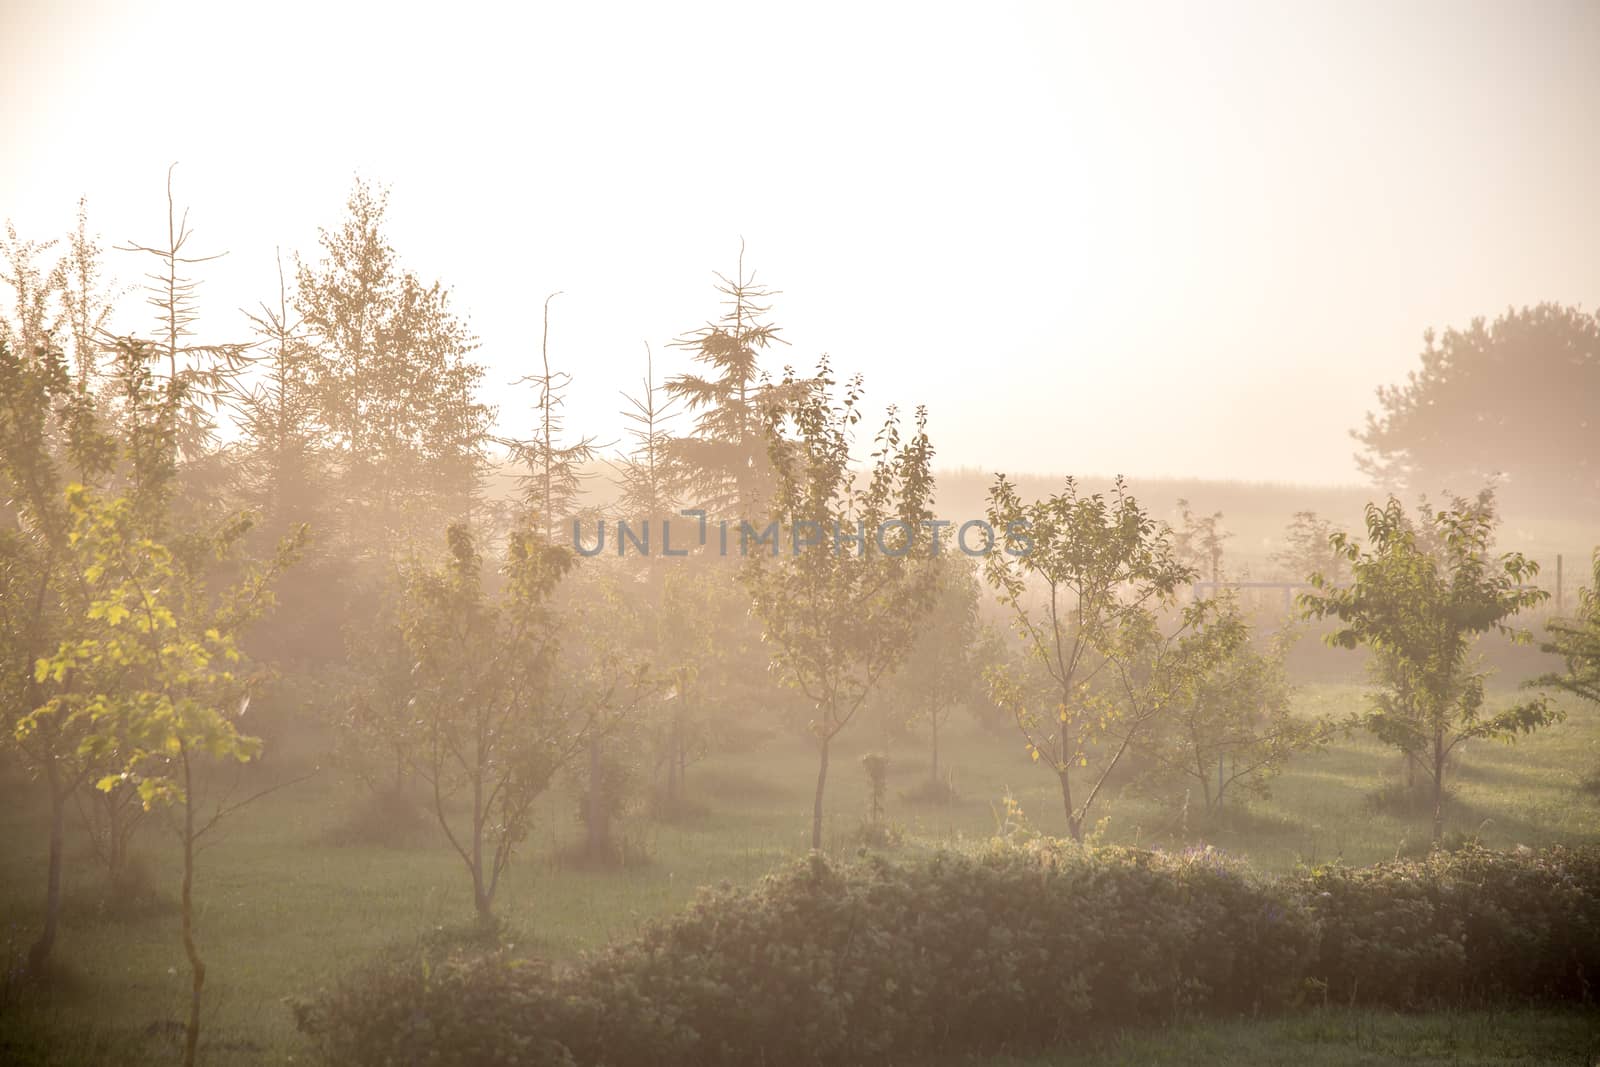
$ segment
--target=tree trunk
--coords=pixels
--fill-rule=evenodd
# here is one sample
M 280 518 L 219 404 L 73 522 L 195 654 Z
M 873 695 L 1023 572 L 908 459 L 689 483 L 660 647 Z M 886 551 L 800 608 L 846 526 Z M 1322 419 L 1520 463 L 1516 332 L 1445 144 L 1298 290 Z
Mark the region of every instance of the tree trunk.
M 812 849 L 820 851 L 822 847 L 823 803 L 825 785 L 829 762 L 829 749 L 831 738 L 824 737 L 821 744 L 819 766 L 814 798 L 812 834 Z
M 51 812 L 44 925 L 39 937 L 30 948 L 28 957 L 30 973 L 39 974 L 50 958 L 58 931 L 61 908 L 61 882 L 64 846 L 64 826 L 67 795 L 60 785 L 53 763 L 48 765 L 48 776 L 51 793 Z
M 107 833 L 107 857 L 108 881 L 113 890 L 121 886 L 126 864 L 127 838 L 132 834 L 125 821 L 133 819 L 132 813 L 128 811 L 122 798 L 113 793 L 103 794 L 106 807 Z
M 668 738 L 666 760 L 667 765 L 666 794 L 669 807 L 676 803 L 678 797 L 679 725 L 675 717 Z
M 680 732 L 677 755 L 678 763 L 678 775 L 679 787 L 681 791 L 687 791 L 687 745 L 682 732 Z
M 477 772 L 473 779 L 472 850 L 471 861 L 475 910 L 480 923 L 487 924 L 492 918 L 492 900 L 484 874 L 483 855 L 483 839 L 487 817 L 483 809 L 483 777 L 486 772 L 480 746 L 480 758 Z
M 1082 819 L 1078 817 L 1073 808 L 1069 774 L 1068 768 L 1063 767 L 1058 773 L 1064 809 L 1067 819 L 1069 834 L 1074 841 L 1081 844 L 1083 840 L 1083 828 Z
M 206 968 L 198 953 L 193 934 L 193 911 L 192 888 L 194 869 L 194 839 L 193 796 L 185 757 L 185 782 L 183 860 L 184 864 L 181 891 L 181 928 L 183 945 L 192 973 L 190 1004 L 185 1036 L 184 1066 L 191 1067 L 195 1064 L 200 1024 L 201 997 L 205 979 Z
M 1434 759 L 1432 789 L 1433 801 L 1432 842 L 1437 846 L 1442 839 L 1443 825 L 1442 799 L 1445 769 L 1444 764 L 1445 756 L 1442 733 L 1436 732 L 1434 740 Z
M 603 791 L 602 749 L 598 738 L 591 738 L 588 747 L 588 791 L 586 807 L 587 849 L 590 859 L 597 863 L 606 862 L 609 852 L 609 821 Z
M 936 707 L 931 714 L 932 732 L 932 750 L 931 779 L 935 788 L 939 786 L 939 715 Z

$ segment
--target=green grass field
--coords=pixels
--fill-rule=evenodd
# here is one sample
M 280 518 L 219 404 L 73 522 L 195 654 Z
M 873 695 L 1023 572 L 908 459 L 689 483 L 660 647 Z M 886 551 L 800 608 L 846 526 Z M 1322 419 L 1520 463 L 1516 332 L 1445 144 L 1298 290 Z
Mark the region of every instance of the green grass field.
M 329 771 L 241 811 L 201 857 L 197 891 L 201 948 L 209 966 L 202 1052 L 209 1063 L 290 1063 L 309 1059 L 284 998 L 313 990 L 386 945 L 470 918 L 469 882 L 452 852 L 426 836 L 410 848 L 335 843 L 362 796 L 361 787 Z M 622 829 L 650 858 L 642 865 L 606 873 L 574 869 L 557 858 L 579 832 L 570 796 L 550 794 L 496 905 L 527 951 L 561 959 L 634 932 L 642 920 L 679 908 L 704 884 L 751 881 L 807 846 L 814 757 L 801 742 L 778 738 L 754 754 L 714 759 L 690 768 L 690 790 L 705 814 L 668 823 L 632 816 Z M 161 1058 L 183 1013 L 188 975 L 177 934 L 175 855 L 161 826 L 148 825 L 138 847 L 167 903 L 132 918 L 110 917 L 81 834 L 69 844 L 65 925 L 57 951 L 62 970 L 48 990 L 0 987 L 0 1062 L 48 1045 L 56 1062 L 122 1062 L 136 1050 Z M 1591 1063 L 1599 1049 L 1594 1021 L 1570 1014 L 1398 1016 L 1333 1010 L 1284 1020 L 1197 1024 L 1006 1064 L 1231 1063 Z M 1105 807 L 1104 841 L 1168 847 L 1203 839 L 1273 872 L 1338 858 L 1361 865 L 1426 848 L 1427 820 L 1372 811 L 1366 797 L 1399 769 L 1396 756 L 1358 737 L 1298 761 L 1275 785 L 1272 797 L 1209 828 L 1188 824 L 1174 806 L 1119 794 Z M 1580 791 L 1583 774 L 1600 767 L 1600 710 L 1571 704 L 1567 721 L 1511 747 L 1485 743 L 1466 750 L 1459 763 L 1448 827 L 1492 847 L 1600 841 L 1600 797 Z M 988 734 L 959 719 L 943 747 L 960 796 L 948 806 L 915 806 L 900 796 L 926 776 L 927 753 L 911 739 L 893 741 L 889 817 L 904 827 L 907 849 L 988 838 L 995 830 L 994 808 L 1008 788 L 1045 833 L 1064 829 L 1053 779 L 1028 762 L 1014 737 Z M 44 835 L 37 788 L 10 771 L 0 783 L 0 926 L 13 964 L 36 932 L 43 882 Z M 849 854 L 866 804 L 866 780 L 857 759 L 884 740 L 875 722 L 861 721 L 836 749 L 829 786 L 828 848 Z M 1298 697 L 1307 712 L 1352 710 L 1362 695 L 1354 686 L 1315 686 Z M 287 776 L 304 754 L 282 750 L 258 774 Z

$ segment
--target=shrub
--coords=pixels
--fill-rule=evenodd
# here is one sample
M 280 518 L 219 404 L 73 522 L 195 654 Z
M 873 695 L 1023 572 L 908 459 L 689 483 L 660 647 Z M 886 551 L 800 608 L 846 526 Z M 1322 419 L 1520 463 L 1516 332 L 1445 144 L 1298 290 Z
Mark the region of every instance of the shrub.
M 558 974 L 495 950 L 382 960 L 301 1008 L 301 1025 L 317 1037 L 329 1062 L 358 1065 L 394 1062 L 588 1064 L 848 1064 L 913 1059 L 932 1050 L 994 1051 L 1039 1046 L 1093 1029 L 1190 1015 L 1251 1013 L 1289 1006 L 1317 987 L 1331 998 L 1399 1007 L 1496 999 L 1587 1000 L 1600 962 L 1600 850 L 1500 854 L 1474 848 L 1366 869 L 1325 867 L 1272 881 L 1209 848 L 1176 854 L 1025 839 L 968 853 L 940 852 L 893 863 L 879 856 L 844 865 L 814 854 L 746 888 L 706 890 L 691 908 Z
M 372 845 L 394 848 L 412 848 L 429 841 L 435 829 L 427 814 L 405 788 L 385 788 L 367 792 L 342 822 L 329 828 L 323 837 L 326 843 L 337 846 L 359 846 Z
M 1600 849 L 1498 852 L 1468 845 L 1455 850 L 1367 868 L 1322 867 L 1299 878 L 1301 890 L 1317 914 L 1322 928 L 1316 971 L 1332 999 L 1405 1008 L 1509 1000 L 1588 1001 L 1600 976 Z
M 862 849 L 892 850 L 900 848 L 905 842 L 905 829 L 899 823 L 882 820 L 876 821 L 862 820 L 853 835 L 854 842 Z
M 529 1067 L 572 1067 L 574 1060 L 554 1034 L 552 1011 L 559 1003 L 547 970 L 530 961 L 512 959 L 503 954 L 451 955 L 436 960 L 420 953 L 388 956 L 370 964 L 315 1001 L 294 1004 L 299 1029 L 312 1037 L 326 1062 L 340 1064 L 430 1063 L 444 1067 L 523 1063 Z
M 924 779 L 916 785 L 898 793 L 900 799 L 908 803 L 922 805 L 948 805 L 953 803 L 960 797 L 951 777 L 936 779 Z

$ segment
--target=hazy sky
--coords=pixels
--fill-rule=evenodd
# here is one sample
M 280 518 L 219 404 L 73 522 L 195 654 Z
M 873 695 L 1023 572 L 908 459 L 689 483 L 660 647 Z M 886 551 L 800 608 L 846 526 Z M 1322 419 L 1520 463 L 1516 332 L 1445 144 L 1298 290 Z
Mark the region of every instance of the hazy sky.
M 554 361 L 575 374 L 568 424 L 616 437 L 620 389 L 637 387 L 647 340 L 666 374 L 686 366 L 663 342 L 717 314 L 711 271 L 732 272 L 742 236 L 761 279 L 784 291 L 775 309 L 799 365 L 829 351 L 839 369 L 864 371 L 871 398 L 929 405 L 941 463 L 1003 469 L 1336 482 L 1356 480 L 1349 437 L 1379 386 L 1414 366 L 1422 331 L 1542 299 L 1594 306 L 1600 297 L 1600 4 L 942 5 L 582 4 L 430 5 L 54 3 L 0 0 L 0 211 L 26 236 L 66 232 L 81 193 L 108 245 L 164 234 L 163 180 L 172 160 L 200 249 L 231 252 L 202 272 L 210 336 L 242 336 L 241 308 L 275 291 L 274 247 L 314 254 L 317 226 L 337 224 L 354 173 L 391 184 L 391 238 L 407 266 L 450 283 L 481 338 L 491 394 L 508 432 L 526 429 L 527 394 L 508 385 L 536 359 L 541 298 L 559 288 L 550 331 Z M 142 265 L 114 252 L 112 268 L 132 282 Z

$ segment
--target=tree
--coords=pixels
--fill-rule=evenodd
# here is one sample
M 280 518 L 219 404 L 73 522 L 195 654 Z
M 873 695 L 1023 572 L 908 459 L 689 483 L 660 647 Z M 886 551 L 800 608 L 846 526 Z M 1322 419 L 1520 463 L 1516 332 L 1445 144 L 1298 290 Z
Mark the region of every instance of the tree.
M 1177 502 L 1180 513 L 1180 524 L 1171 530 L 1172 550 L 1175 558 L 1215 583 L 1221 581 L 1221 562 L 1226 541 L 1235 535 L 1222 526 L 1223 514 L 1219 511 L 1203 517 L 1194 514 L 1188 500 L 1181 499 Z
M 376 795 L 390 799 L 389 811 L 408 811 L 406 784 L 418 740 L 415 706 L 418 680 L 414 670 L 416 664 L 403 627 L 402 610 L 396 602 L 403 597 L 392 594 L 382 597 L 373 618 L 354 623 L 345 637 L 345 651 L 354 668 L 340 694 L 344 713 L 337 720 L 339 760 Z
M 1479 317 L 1466 329 L 1425 334 L 1420 367 L 1409 374 L 1405 384 L 1378 390 L 1379 412 L 1368 414 L 1363 430 L 1353 434 L 1365 451 L 1357 460 L 1379 484 L 1394 490 L 1460 489 L 1506 475 L 1506 490 L 1524 503 L 1566 507 L 1600 498 L 1600 424 L 1591 399 L 1600 393 L 1600 315 L 1549 303 L 1507 311 L 1490 323 Z
M 1320 745 L 1333 728 L 1329 719 L 1303 719 L 1292 711 L 1292 689 L 1283 664 L 1291 635 L 1285 632 L 1272 641 L 1266 650 L 1258 649 L 1232 595 L 1222 595 L 1214 601 L 1215 611 L 1179 640 L 1170 667 L 1177 682 L 1170 712 L 1140 748 L 1155 766 L 1148 778 L 1156 788 L 1174 780 L 1199 793 L 1207 816 L 1221 809 L 1230 791 L 1265 798 L 1271 780 L 1294 754 Z
M 448 530 L 449 562 L 441 569 L 413 569 L 407 583 L 403 628 L 417 676 L 413 765 L 431 789 L 433 814 L 471 879 L 475 909 L 480 920 L 489 921 L 500 880 L 531 825 L 534 802 L 585 744 L 600 712 L 620 698 L 631 680 L 618 668 L 597 689 L 562 678 L 559 640 L 566 621 L 550 600 L 573 566 L 574 555 L 527 528 L 512 532 L 498 594 L 485 590 L 480 556 L 468 528 L 457 523 Z M 463 820 L 453 799 L 464 791 L 470 800 Z
M 1173 634 L 1161 634 L 1147 606 L 1169 602 L 1178 586 L 1193 580 L 1196 572 L 1176 559 L 1169 533 L 1151 519 L 1118 478 L 1113 495 L 1080 496 L 1075 480 L 1068 478 L 1063 492 L 1026 504 L 1019 498 L 1015 486 L 1001 474 L 990 489 L 987 516 L 1000 541 L 984 559 L 985 578 L 1010 611 L 1029 656 L 1050 678 L 1046 702 L 1004 670 L 991 675 L 996 701 L 1009 709 L 1033 761 L 1047 766 L 1058 780 L 1069 833 L 1081 842 L 1090 811 L 1112 772 L 1140 735 L 1169 704 L 1161 689 L 1166 677 L 1154 669 L 1171 651 Z M 1182 626 L 1191 625 L 1206 602 L 1185 613 Z M 1084 777 L 1088 789 L 1074 793 L 1074 778 Z M 1109 744 L 1109 757 L 1099 750 Z
M 207 590 L 204 574 L 210 563 L 227 555 L 249 526 L 244 520 L 231 523 L 213 536 L 192 538 L 178 551 L 144 534 L 132 501 L 123 497 L 104 503 L 83 486 L 71 486 L 67 495 L 73 522 L 72 555 L 77 578 L 87 591 L 79 614 L 51 656 L 39 660 L 34 677 L 57 686 L 52 698 L 22 719 L 17 732 L 24 738 L 47 723 L 75 730 L 82 738 L 79 746 L 99 766 L 111 768 L 96 783 L 98 790 L 133 787 L 145 809 L 177 808 L 182 857 L 180 916 L 182 944 L 192 972 L 184 1063 L 195 1063 L 206 969 L 196 943 L 193 889 L 198 845 L 229 814 L 262 794 L 230 803 L 231 788 L 209 812 L 202 810 L 200 771 L 203 761 L 248 763 L 261 749 L 258 741 L 241 733 L 237 721 L 248 701 L 251 679 L 243 673 L 237 638 L 244 626 L 271 606 L 271 583 L 298 550 L 295 541 L 287 542 L 269 565 L 252 567 L 240 582 L 216 595 Z
M 928 726 L 930 743 L 929 795 L 949 797 L 950 786 L 941 776 L 941 731 L 953 710 L 977 696 L 981 685 L 983 667 L 980 660 L 979 581 L 971 560 L 947 550 L 923 563 L 932 572 L 935 589 L 932 606 L 917 626 L 913 646 L 891 680 L 894 690 L 909 703 L 909 719 Z
M 102 248 L 89 231 L 86 200 L 80 197 L 75 228 L 68 239 L 68 249 L 60 265 L 62 281 L 60 296 L 64 318 L 72 341 L 72 356 L 78 389 L 88 393 L 96 383 L 99 362 L 107 325 L 117 292 L 107 285 L 103 276 Z
M 584 465 L 595 458 L 598 450 L 594 437 L 584 437 L 569 443 L 563 443 L 563 419 L 560 412 L 566 390 L 573 380 L 569 374 L 551 371 L 548 346 L 549 304 L 559 292 L 545 298 L 541 354 L 541 371 L 518 380 L 517 384 L 528 383 L 533 385 L 537 393 L 534 435 L 525 440 L 507 439 L 502 442 L 527 469 L 520 479 L 526 505 L 543 525 L 545 536 L 553 542 L 557 525 L 575 512 L 585 476 Z
M 638 711 L 642 702 L 654 700 L 659 690 L 651 657 L 659 651 L 650 632 L 661 623 L 659 591 L 627 574 L 623 560 L 615 560 L 616 566 L 587 568 L 566 586 L 561 606 L 564 630 L 570 637 L 562 673 L 573 696 L 588 699 L 583 762 L 573 770 L 579 783 L 578 818 L 585 829 L 584 860 L 597 868 L 627 860 L 612 837 L 613 824 L 627 812 L 634 799 L 638 762 L 647 734 Z
M 654 767 L 657 780 L 664 778 L 661 811 L 668 815 L 682 811 L 689 767 L 717 747 L 738 750 L 753 744 L 766 725 L 751 722 L 746 710 L 753 706 L 770 707 L 786 693 L 773 691 L 766 667 L 770 656 L 758 629 L 749 626 L 750 602 L 738 582 L 729 582 L 719 560 L 703 556 L 681 559 L 672 567 L 662 567 L 661 608 L 645 640 L 659 687 L 653 733 Z
M 814 379 L 803 381 L 790 372 L 781 383 L 787 402 L 773 402 L 767 414 L 768 454 L 775 482 L 770 514 L 771 556 L 756 547 L 740 572 L 780 676 L 815 705 L 810 730 L 818 744 L 819 764 L 813 804 L 812 848 L 822 848 L 823 805 L 831 743 L 850 723 L 881 679 L 902 661 L 933 595 L 932 574 L 917 561 L 931 554 L 927 540 L 917 535 L 931 514 L 933 448 L 926 431 L 926 414 L 918 408 L 914 431 L 903 439 L 896 410 L 892 406 L 874 442 L 870 468 L 859 479 L 849 454 L 861 415 L 861 378 L 851 378 L 838 398 L 825 357 Z
M 1272 554 L 1272 560 L 1290 581 L 1302 581 L 1312 573 L 1322 573 L 1331 586 L 1340 584 L 1342 557 L 1332 548 L 1331 541 L 1334 534 L 1344 532 L 1342 527 L 1312 511 L 1298 511 L 1285 531 L 1283 547 Z
M 257 312 L 249 313 L 260 351 L 254 363 L 261 376 L 241 398 L 239 427 L 246 444 L 243 467 L 244 495 L 274 529 L 288 522 L 291 515 L 305 517 L 317 509 L 316 492 L 322 481 L 322 460 L 317 451 L 317 430 L 313 422 L 315 357 L 304 335 L 304 323 L 294 315 L 280 257 L 278 261 L 278 294 L 274 303 L 260 302 Z
M 1365 513 L 1367 547 L 1342 533 L 1333 534 L 1332 545 L 1350 569 L 1350 584 L 1338 589 L 1322 574 L 1311 575 L 1313 589 L 1299 598 L 1306 617 L 1335 619 L 1340 627 L 1324 639 L 1337 648 L 1369 647 L 1374 654 L 1375 676 L 1381 687 L 1363 721 L 1382 741 L 1397 748 L 1426 772 L 1431 791 L 1433 841 L 1441 839 L 1447 759 L 1458 746 L 1477 737 L 1510 741 L 1561 718 L 1542 696 L 1490 714 L 1485 708 L 1484 672 L 1475 669 L 1472 654 L 1477 636 L 1493 630 L 1524 644 L 1530 637 L 1507 622 L 1518 612 L 1541 603 L 1549 594 L 1524 583 L 1537 573 L 1537 564 L 1518 553 L 1490 554 L 1496 521 L 1490 496 L 1482 495 L 1474 502 L 1455 496 L 1448 507 L 1437 511 L 1422 507 L 1414 522 L 1392 496 L 1384 506 L 1369 504 Z
M 15 698 L 6 705 L 6 736 L 48 787 L 51 811 L 44 928 L 29 951 L 32 968 L 43 967 L 53 948 L 59 918 L 65 809 L 83 782 L 96 772 L 74 729 L 47 716 L 36 720 L 25 739 L 16 735 L 21 716 L 31 714 L 49 699 L 50 684 L 33 678 L 33 663 L 60 639 L 62 628 L 82 608 L 83 589 L 72 574 L 66 487 L 74 481 L 118 488 L 130 497 L 147 530 L 157 533 L 167 521 L 175 475 L 176 414 L 193 382 L 188 376 L 158 385 L 151 374 L 154 346 L 123 337 L 104 347 L 98 332 L 107 312 L 99 285 L 98 248 L 88 236 L 82 205 L 67 256 L 48 271 L 37 262 L 53 243 L 23 242 L 10 229 L 4 246 L 16 307 L 15 322 L 0 323 L 0 485 L 5 486 L 8 533 L 4 547 L 4 614 L 10 634 L 3 687 Z M 132 821 L 125 791 L 115 790 L 91 807 L 107 817 L 104 854 L 112 884 L 117 883 Z M 73 337 L 72 362 L 55 341 L 64 326 Z M 110 352 L 110 364 L 102 368 L 102 351 Z
M 698 413 L 693 434 L 672 441 L 672 453 L 689 477 L 689 487 L 709 514 L 750 519 L 765 513 L 765 500 L 773 491 L 763 412 L 771 403 L 782 404 L 786 398 L 776 395 L 759 362 L 764 353 L 775 344 L 785 344 L 779 327 L 765 320 L 777 291 L 756 283 L 755 273 L 743 271 L 743 243 L 735 276 L 715 275 L 726 310 L 721 318 L 677 339 L 673 344 L 690 351 L 695 362 L 705 365 L 711 374 L 683 374 L 666 381 L 667 396 L 683 404 L 690 414 Z M 794 379 L 786 386 L 793 395 L 804 383 Z
M 468 359 L 477 341 L 452 307 L 450 290 L 402 268 L 382 229 L 388 194 L 358 180 L 347 202 L 347 219 L 335 230 L 320 230 L 321 260 L 313 265 L 297 259 L 294 307 L 304 325 L 304 337 L 317 356 L 310 388 L 316 418 L 343 482 L 344 509 L 355 517 L 353 543 L 361 547 L 375 540 L 379 558 L 396 558 L 404 542 L 420 539 L 446 519 L 464 519 L 470 510 L 481 473 L 482 451 L 493 412 L 472 398 L 483 369 Z
M 677 510 L 682 477 L 674 457 L 670 426 L 679 413 L 676 400 L 664 394 L 667 388 L 657 385 L 653 370 L 653 356 L 647 344 L 646 374 L 639 394 L 622 394 L 627 406 L 622 411 L 632 448 L 611 464 L 619 493 L 618 510 L 628 518 L 645 523 L 664 521 Z
M 76 389 L 64 354 L 46 339 L 42 347 L 21 352 L 0 337 L 0 486 L 5 489 L 11 520 L 0 538 L 0 619 L 3 629 L 0 695 L 4 695 L 5 737 L 47 787 L 50 815 L 43 929 L 29 951 L 30 970 L 41 970 L 53 951 L 60 918 L 65 815 L 70 798 L 98 769 L 92 752 L 85 748 L 84 722 L 44 711 L 59 694 L 51 678 L 37 676 L 34 666 L 68 633 L 73 615 L 81 613 L 87 592 L 71 565 L 73 523 L 66 496 L 71 470 L 104 478 L 116 460 L 119 448 L 99 427 L 93 397 Z
M 1549 686 L 1564 690 L 1589 701 L 1600 703 L 1600 548 L 1593 555 L 1593 580 L 1591 585 L 1579 591 L 1577 609 L 1573 617 L 1552 619 L 1547 625 L 1548 639 L 1540 645 L 1543 652 L 1562 657 L 1566 669 L 1564 673 L 1545 675 L 1529 684 Z
M 712 621 L 702 615 L 691 625 L 683 595 L 694 577 L 681 567 L 669 573 L 662 554 L 668 548 L 670 516 L 677 507 L 680 480 L 671 449 L 670 424 L 677 414 L 675 401 L 665 396 L 653 373 L 653 355 L 646 344 L 646 371 L 639 394 L 622 393 L 627 405 L 622 411 L 631 448 L 610 463 L 619 495 L 616 505 L 618 518 L 645 530 L 657 525 L 663 541 L 656 554 L 640 554 L 634 596 L 625 595 L 615 583 L 608 586 L 606 599 L 612 604 L 603 637 L 618 638 L 619 624 L 627 620 L 629 643 L 648 657 L 662 684 L 651 691 L 652 728 L 629 730 L 630 739 L 654 745 L 656 768 L 667 765 L 666 811 L 671 812 L 679 801 L 678 786 L 689 756 L 690 715 L 687 710 Z M 584 821 L 589 834 L 588 850 L 591 861 L 609 861 L 611 849 L 607 836 L 610 818 L 623 810 L 622 790 L 632 783 L 630 762 L 613 741 L 611 754 L 603 752 L 599 732 L 590 742 Z
M 39 261 L 57 242 L 22 239 L 9 221 L 4 239 L 0 239 L 0 254 L 9 273 L 0 274 L 0 279 L 11 288 L 13 295 L 13 310 L 10 318 L 0 319 L 0 337 L 15 352 L 25 357 L 51 346 L 58 315 L 57 298 L 65 284 L 65 270 L 59 263 L 46 267 Z
M 297 683 L 312 683 L 312 667 L 335 669 L 341 646 L 339 630 L 353 612 L 337 607 L 353 584 L 349 556 L 336 554 L 347 509 L 338 507 L 334 467 L 317 420 L 317 380 L 320 354 L 308 338 L 305 322 L 297 315 L 281 258 L 277 257 L 278 291 L 247 314 L 255 337 L 251 380 L 239 390 L 236 409 L 239 438 L 228 447 L 229 493 L 255 514 L 251 551 L 265 551 L 299 525 L 308 524 L 316 534 L 295 568 L 285 575 L 277 590 L 283 608 L 273 619 L 251 631 L 250 650 L 257 655 L 301 668 Z
M 197 298 L 198 282 L 184 273 L 185 269 L 216 260 L 227 253 L 199 256 L 184 254 L 191 235 L 187 212 L 177 215 L 172 188 L 173 163 L 169 168 L 166 183 L 168 235 L 164 243 L 152 246 L 131 241 L 117 250 L 147 255 L 156 260 L 156 268 L 146 275 L 147 303 L 157 315 L 152 356 L 166 362 L 164 397 L 173 406 L 174 444 L 180 459 L 197 460 L 216 441 L 216 415 L 232 397 L 238 379 L 248 364 L 247 345 L 240 343 L 200 343 L 193 339 L 199 315 Z

